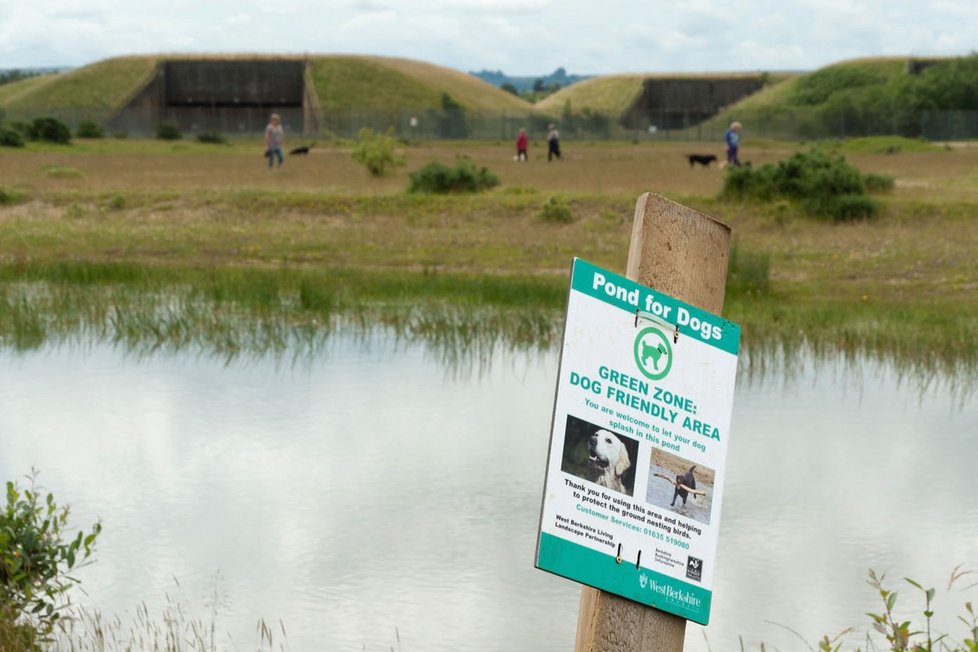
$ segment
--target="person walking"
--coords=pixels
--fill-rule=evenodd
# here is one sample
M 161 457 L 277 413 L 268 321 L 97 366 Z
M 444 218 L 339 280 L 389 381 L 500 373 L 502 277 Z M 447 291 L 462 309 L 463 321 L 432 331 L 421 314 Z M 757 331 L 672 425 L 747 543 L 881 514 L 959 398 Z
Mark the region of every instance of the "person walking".
M 525 129 L 521 127 L 516 142 L 517 156 L 517 160 L 524 162 L 528 160 L 528 136 Z
M 268 166 L 270 170 L 273 166 L 273 162 L 277 156 L 279 168 L 284 160 L 283 150 L 284 144 L 284 133 L 279 114 L 273 113 L 265 130 L 265 155 L 268 160 Z
M 742 126 L 740 122 L 732 121 L 724 136 L 727 147 L 727 165 L 741 166 L 739 158 L 740 132 Z
M 559 132 L 554 124 L 549 124 L 549 130 L 547 138 L 548 144 L 548 161 L 551 161 L 555 157 L 560 160 L 561 156 L 559 137 Z

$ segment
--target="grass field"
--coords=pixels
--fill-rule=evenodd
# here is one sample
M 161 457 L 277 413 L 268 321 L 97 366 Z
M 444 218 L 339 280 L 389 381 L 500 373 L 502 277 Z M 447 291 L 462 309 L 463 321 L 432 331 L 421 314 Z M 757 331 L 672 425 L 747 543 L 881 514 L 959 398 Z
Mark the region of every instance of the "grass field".
M 976 366 L 978 330 L 971 319 L 978 307 L 978 259 L 973 255 L 978 178 L 978 146 L 901 147 L 898 141 L 833 144 L 861 169 L 893 175 L 897 181 L 879 217 L 840 225 L 804 217 L 788 204 L 726 204 L 716 198 L 724 178 L 720 169 L 690 169 L 683 155 L 689 151 L 722 153 L 718 143 L 597 144 L 567 142 L 563 161 L 546 163 L 543 142 L 532 143 L 530 163 L 514 163 L 511 143 L 420 143 L 405 148 L 408 165 L 388 178 L 372 179 L 342 144 L 316 146 L 309 156 L 288 158 L 283 169 L 268 171 L 258 142 L 240 141 L 229 146 L 130 140 L 101 140 L 0 152 L 0 261 L 0 338 L 26 346 L 90 326 L 121 302 L 150 322 L 155 309 L 134 298 L 177 293 L 194 306 L 195 288 L 217 287 L 203 295 L 230 298 L 219 305 L 257 309 L 232 312 L 309 326 L 335 314 L 395 305 L 410 322 L 413 306 L 475 304 L 499 311 L 522 339 L 535 332 L 547 346 L 554 341 L 570 259 L 576 255 L 619 272 L 624 270 L 635 199 L 644 191 L 658 192 L 731 224 L 741 268 L 733 269 L 725 313 L 744 325 L 744 342 L 756 352 L 782 347 L 867 353 L 897 359 L 926 370 Z M 432 159 L 450 163 L 462 153 L 500 176 L 501 186 L 476 196 L 426 196 L 406 193 L 407 175 Z M 747 141 L 741 156 L 756 165 L 785 158 L 801 146 Z M 552 195 L 566 199 L 574 220 L 567 225 L 540 220 L 541 205 Z M 519 312 L 529 305 L 535 312 L 529 326 Z M 765 276 L 763 284 L 742 283 L 751 274 Z

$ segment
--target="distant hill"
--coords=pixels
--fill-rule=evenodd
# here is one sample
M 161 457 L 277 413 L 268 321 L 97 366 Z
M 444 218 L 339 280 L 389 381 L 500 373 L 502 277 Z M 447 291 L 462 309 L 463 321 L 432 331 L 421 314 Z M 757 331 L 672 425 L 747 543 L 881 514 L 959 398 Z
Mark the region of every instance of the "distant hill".
M 45 115 L 59 116 L 72 123 L 84 118 L 105 122 L 134 101 L 157 101 L 150 85 L 158 83 L 166 62 L 181 61 L 294 61 L 306 66 L 306 84 L 312 109 L 317 113 L 342 114 L 394 114 L 407 111 L 441 110 L 447 101 L 473 112 L 532 111 L 528 102 L 463 72 L 421 61 L 377 56 L 329 55 L 290 56 L 260 55 L 177 55 L 116 57 L 62 72 L 32 76 L 0 85 L 0 107 L 9 119 L 22 119 Z
M 883 133 L 956 139 L 965 137 L 962 130 L 937 132 L 928 121 L 935 112 L 978 111 L 978 55 L 942 58 L 872 58 L 841 62 L 809 72 L 659 73 L 593 76 L 569 75 L 563 67 L 541 77 L 511 77 L 498 70 L 469 73 L 416 60 L 376 56 L 332 55 L 188 55 L 124 56 L 65 71 L 35 75 L 0 84 L 0 119 L 22 120 L 50 114 L 74 125 L 88 119 L 118 126 L 119 132 L 146 133 L 148 126 L 170 119 L 193 131 L 210 126 L 222 131 L 254 132 L 263 128 L 269 111 L 279 109 L 290 128 L 311 133 L 324 129 L 337 134 L 355 134 L 362 125 L 385 130 L 389 125 L 418 136 L 507 138 L 524 124 L 538 133 L 550 122 L 560 122 L 563 132 L 608 136 L 616 128 L 635 130 L 720 129 L 731 120 L 740 120 L 753 136 L 816 138 Z M 280 78 L 250 71 L 237 77 L 226 72 L 267 65 L 294 71 L 294 89 L 277 95 Z M 499 88 L 502 83 L 529 90 L 518 96 Z M 533 85 L 551 90 L 558 83 L 562 89 L 546 98 Z M 197 70 L 201 74 L 178 73 L 174 66 Z M 123 125 L 120 116 L 133 118 Z M 962 114 L 959 123 L 971 119 Z
M 603 115 L 619 125 L 632 129 L 644 130 L 651 125 L 661 129 L 682 129 L 696 124 L 714 115 L 719 111 L 758 91 L 773 80 L 772 76 L 756 72 L 746 73 L 659 73 L 611 75 L 591 78 L 547 97 L 536 104 L 536 110 L 556 116 L 563 116 L 586 113 Z
M 550 74 L 537 76 L 510 76 L 500 71 L 483 70 L 468 73 L 498 87 L 508 84 L 521 92 L 553 88 L 556 84 L 560 88 L 564 88 L 591 77 L 587 75 L 568 74 L 564 68 L 560 67 Z

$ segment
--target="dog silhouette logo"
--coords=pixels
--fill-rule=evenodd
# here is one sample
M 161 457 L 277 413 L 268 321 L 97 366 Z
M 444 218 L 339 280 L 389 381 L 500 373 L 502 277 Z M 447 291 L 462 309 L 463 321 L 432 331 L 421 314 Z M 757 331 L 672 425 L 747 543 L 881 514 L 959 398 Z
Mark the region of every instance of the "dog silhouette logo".
M 673 356 L 672 346 L 668 336 L 658 327 L 652 326 L 639 331 L 634 343 L 634 355 L 636 364 L 643 375 L 652 380 L 660 380 L 666 376 L 671 369 Z

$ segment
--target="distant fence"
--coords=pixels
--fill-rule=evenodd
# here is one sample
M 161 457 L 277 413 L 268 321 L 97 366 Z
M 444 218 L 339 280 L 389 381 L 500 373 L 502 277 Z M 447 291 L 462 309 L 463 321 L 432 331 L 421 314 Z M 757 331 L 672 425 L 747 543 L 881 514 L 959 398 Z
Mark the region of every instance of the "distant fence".
M 430 140 L 441 139 L 496 141 L 514 141 L 520 129 L 525 127 L 532 140 L 545 139 L 550 123 L 556 124 L 564 140 L 658 141 L 663 140 L 721 142 L 728 118 L 743 123 L 745 137 L 797 141 L 885 135 L 895 135 L 939 141 L 978 139 L 978 111 L 900 111 L 884 113 L 865 112 L 854 109 L 832 112 L 805 107 L 728 113 L 699 123 L 695 113 L 646 114 L 645 125 L 627 128 L 599 113 L 547 114 L 532 112 L 494 112 L 432 109 L 418 112 L 323 112 L 317 133 L 306 133 L 307 137 L 356 138 L 360 129 L 366 127 L 381 132 L 391 129 L 397 138 Z M 216 131 L 230 137 L 254 137 L 261 134 L 271 111 L 280 112 L 287 132 L 297 136 L 309 122 L 299 107 L 243 107 L 230 110 L 209 110 L 205 107 L 159 108 L 152 112 L 129 110 L 110 116 L 95 110 L 59 110 L 42 114 L 4 113 L 0 106 L 0 119 L 26 121 L 46 114 L 62 120 L 73 129 L 82 121 L 93 121 L 103 126 L 108 134 L 140 136 L 153 136 L 160 123 L 175 124 L 189 138 L 199 132 Z M 660 128 L 669 123 L 673 128 Z

